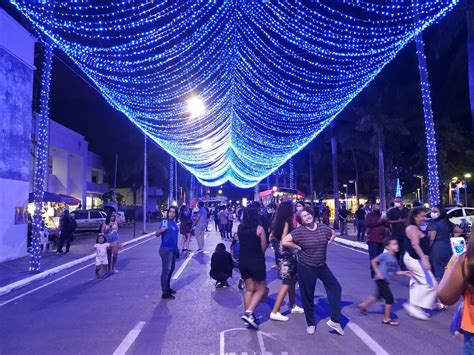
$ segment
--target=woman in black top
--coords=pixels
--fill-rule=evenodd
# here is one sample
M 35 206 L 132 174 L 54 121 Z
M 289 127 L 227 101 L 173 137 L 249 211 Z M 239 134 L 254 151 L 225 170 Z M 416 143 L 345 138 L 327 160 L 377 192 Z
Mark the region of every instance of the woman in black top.
M 296 257 L 293 250 L 282 246 L 281 242 L 283 238 L 293 230 L 293 207 L 291 201 L 284 201 L 279 205 L 273 222 L 271 236 L 270 238 L 274 247 L 279 249 L 277 264 L 278 268 L 278 276 L 282 281 L 282 285 L 275 301 L 274 306 L 270 315 L 270 319 L 278 321 L 286 321 L 290 318 L 280 313 L 280 307 L 286 295 L 288 294 L 290 308 L 292 313 L 304 313 L 303 308 L 297 306 L 295 299 L 295 288 L 297 279 L 296 275 L 297 271 L 297 265 Z
M 430 248 L 430 239 L 419 227 L 424 223 L 426 215 L 425 211 L 423 207 L 416 207 L 411 210 L 409 217 L 409 224 L 406 228 L 407 241 L 406 246 L 406 250 L 403 259 L 405 265 L 412 275 L 410 280 L 409 295 L 409 302 L 403 305 L 408 314 L 415 318 L 423 320 L 429 320 L 429 315 L 422 309 L 432 309 L 436 299 L 437 289 L 437 282 L 431 270 L 431 266 L 428 255 Z
M 225 287 L 229 287 L 227 279 L 232 276 L 233 262 L 231 254 L 227 252 L 223 243 L 219 243 L 216 247 L 215 251 L 212 256 L 211 261 L 211 266 L 210 275 L 216 282 L 216 288 Z
M 245 208 L 242 222 L 238 227 L 237 232 L 240 244 L 239 265 L 241 276 L 245 281 L 246 289 L 244 296 L 244 307 L 245 313 L 240 317 L 247 325 L 258 330 L 258 323 L 254 313 L 257 306 L 265 297 L 268 292 L 266 285 L 266 274 L 264 253 L 267 247 L 267 239 L 263 228 L 260 223 L 259 212 L 257 208 L 250 206 Z
M 189 246 L 191 238 L 192 221 L 189 209 L 183 204 L 180 208 L 179 215 L 180 227 L 179 231 L 182 236 L 182 252 L 189 251 Z

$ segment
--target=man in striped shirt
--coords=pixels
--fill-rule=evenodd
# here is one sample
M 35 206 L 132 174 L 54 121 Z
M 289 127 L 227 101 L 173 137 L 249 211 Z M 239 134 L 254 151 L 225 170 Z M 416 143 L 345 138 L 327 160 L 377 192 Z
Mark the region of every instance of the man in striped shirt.
M 331 314 L 331 318 L 327 323 L 327 325 L 341 335 L 345 335 L 340 323 L 341 309 L 341 286 L 327 265 L 326 260 L 327 248 L 328 244 L 334 240 L 335 234 L 333 230 L 324 224 L 319 224 L 314 221 L 313 210 L 306 208 L 297 214 L 297 220 L 300 226 L 284 237 L 282 241 L 283 246 L 298 250 L 298 278 L 307 324 L 307 334 L 314 334 L 315 330 L 314 309 L 314 296 L 317 279 L 319 279 L 323 282 L 328 298 Z

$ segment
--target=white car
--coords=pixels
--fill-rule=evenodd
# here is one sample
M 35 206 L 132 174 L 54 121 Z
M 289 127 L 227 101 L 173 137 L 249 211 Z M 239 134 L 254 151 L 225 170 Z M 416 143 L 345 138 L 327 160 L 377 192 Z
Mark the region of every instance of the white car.
M 100 226 L 105 222 L 107 216 L 104 211 L 96 210 L 76 210 L 70 214 L 74 217 L 77 224 L 76 231 L 99 231 Z
M 450 221 L 454 224 L 458 226 L 463 230 L 463 234 L 469 234 L 474 223 L 474 207 L 455 207 L 447 210 L 447 214 Z

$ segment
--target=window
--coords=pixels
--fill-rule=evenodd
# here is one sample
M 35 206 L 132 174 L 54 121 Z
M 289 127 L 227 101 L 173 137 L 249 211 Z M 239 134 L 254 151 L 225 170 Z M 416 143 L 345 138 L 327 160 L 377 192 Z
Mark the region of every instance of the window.
M 98 169 L 92 168 L 91 175 L 91 179 L 92 183 L 101 183 L 100 178 L 100 170 Z
M 50 154 L 48 157 L 48 172 L 51 176 L 53 173 L 53 158 Z
M 93 219 L 98 219 L 103 218 L 100 212 L 98 211 L 91 211 L 90 214 L 90 218 Z
M 88 217 L 88 212 L 80 211 L 82 212 L 75 212 L 73 213 L 73 217 L 77 220 L 81 220 L 89 218 Z
M 450 218 L 454 218 L 463 217 L 463 214 L 462 209 L 454 209 L 448 212 L 448 217 Z
M 466 214 L 466 216 L 474 216 L 474 208 L 465 208 L 464 210 Z

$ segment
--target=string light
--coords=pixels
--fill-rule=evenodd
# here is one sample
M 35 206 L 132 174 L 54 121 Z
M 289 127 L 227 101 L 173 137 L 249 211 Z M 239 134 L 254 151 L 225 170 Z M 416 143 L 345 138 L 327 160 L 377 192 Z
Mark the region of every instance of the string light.
M 30 255 L 29 272 L 39 272 L 41 269 L 41 254 L 42 250 L 41 241 L 41 234 L 43 230 L 43 198 L 46 186 L 48 170 L 49 122 L 49 101 L 51 77 L 52 66 L 53 44 L 51 40 L 47 40 L 44 47 L 44 64 L 41 79 L 40 111 L 37 117 L 39 121 L 37 127 L 35 158 L 34 181 L 33 187 L 35 208 L 32 223 L 32 242 L 30 250 Z
M 437 152 L 436 137 L 433 116 L 430 90 L 428 76 L 428 72 L 423 40 L 421 33 L 415 37 L 417 53 L 419 62 L 419 71 L 421 88 L 425 123 L 425 134 L 427 153 L 428 187 L 429 200 L 431 207 L 440 204 L 441 200 L 439 186 L 439 177 L 437 159 Z
M 132 2 L 127 0 L 103 2 L 56 1 L 53 9 L 35 1 L 11 0 L 22 13 L 72 59 L 95 84 L 109 103 L 122 112 L 136 125 L 173 156 L 203 184 L 217 186 L 229 180 L 238 187 L 251 187 L 280 167 L 327 127 L 344 108 L 396 55 L 416 35 L 442 17 L 457 4 L 459 0 L 428 0 L 413 4 L 408 0 L 386 1 L 375 0 L 313 1 L 248 1 L 230 0 L 214 1 Z M 190 114 L 189 96 L 199 93 L 192 105 L 199 103 L 198 115 Z

